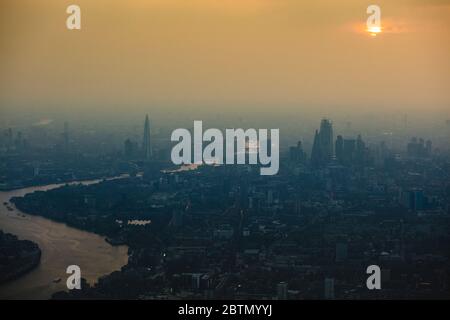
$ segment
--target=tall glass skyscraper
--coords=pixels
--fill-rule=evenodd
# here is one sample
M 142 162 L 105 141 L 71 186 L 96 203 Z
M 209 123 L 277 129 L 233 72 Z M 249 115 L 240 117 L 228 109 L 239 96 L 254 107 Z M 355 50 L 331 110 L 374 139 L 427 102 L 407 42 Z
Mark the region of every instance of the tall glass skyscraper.
M 151 143 L 150 138 L 150 126 L 149 119 L 148 115 L 146 115 L 144 127 L 143 144 L 143 154 L 145 159 L 147 160 L 151 159 L 152 155 Z

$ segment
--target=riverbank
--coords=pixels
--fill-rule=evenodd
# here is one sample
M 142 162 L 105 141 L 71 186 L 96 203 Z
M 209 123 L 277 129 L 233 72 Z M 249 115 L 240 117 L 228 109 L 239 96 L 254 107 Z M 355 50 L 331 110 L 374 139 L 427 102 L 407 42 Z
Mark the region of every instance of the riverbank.
M 56 282 L 52 281 L 57 278 L 67 279 L 66 269 L 68 265 L 75 264 L 81 266 L 82 276 L 90 285 L 94 284 L 102 277 L 120 269 L 128 263 L 128 247 L 123 245 L 119 246 L 112 246 L 106 242 L 104 238 L 96 234 L 73 228 L 63 223 L 59 223 L 42 217 L 25 214 L 16 208 L 12 212 L 4 205 L 0 205 L 0 227 L 6 232 L 16 235 L 20 239 L 26 239 L 37 243 L 41 250 L 41 262 L 30 271 L 14 279 L 0 285 L 0 299 L 50 299 L 53 293 L 66 290 L 65 281 Z M 65 185 L 65 183 L 25 188 L 7 192 L 0 192 L 0 203 L 8 203 L 12 197 L 20 197 L 35 191 L 46 191 Z M 94 180 L 90 181 L 75 181 L 68 184 L 90 184 L 97 183 L 104 180 Z
M 0 185 L 0 192 L 6 192 L 24 189 L 36 187 L 40 187 L 54 185 L 60 185 L 96 181 L 108 180 L 121 178 L 130 176 L 126 173 L 125 173 L 111 177 L 109 174 L 108 176 L 102 175 L 92 175 L 84 177 L 78 178 L 69 178 L 65 179 L 63 178 L 39 182 L 27 182 L 19 184 L 11 185 L 3 184 L 5 185 Z
M 28 240 L 20 240 L 14 235 L 0 231 L 0 284 L 16 279 L 34 269 L 39 265 L 41 256 L 41 250 L 37 244 Z

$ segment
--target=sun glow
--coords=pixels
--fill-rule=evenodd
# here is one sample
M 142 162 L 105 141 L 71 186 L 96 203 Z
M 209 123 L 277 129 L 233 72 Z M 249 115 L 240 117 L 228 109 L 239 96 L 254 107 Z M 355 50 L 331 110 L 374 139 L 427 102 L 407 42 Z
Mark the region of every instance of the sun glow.
M 380 33 L 382 32 L 382 31 L 381 27 L 371 27 L 367 29 L 367 32 L 370 33 L 371 36 L 375 36 Z

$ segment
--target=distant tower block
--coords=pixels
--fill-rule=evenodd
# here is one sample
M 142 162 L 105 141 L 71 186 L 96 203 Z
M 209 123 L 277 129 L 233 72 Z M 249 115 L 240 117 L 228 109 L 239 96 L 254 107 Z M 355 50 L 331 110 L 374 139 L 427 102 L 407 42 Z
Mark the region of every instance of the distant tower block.
M 320 126 L 320 130 L 315 132 L 314 142 L 311 154 L 311 161 L 313 165 L 323 165 L 328 163 L 332 158 L 334 154 L 333 131 L 332 124 L 330 120 L 326 119 L 322 119 Z
M 151 159 L 152 155 L 151 141 L 150 138 L 150 124 L 148 115 L 146 115 L 144 127 L 143 144 L 143 154 L 145 159 L 147 160 Z
M 333 130 L 331 121 L 327 119 L 322 119 L 320 127 L 319 138 L 320 143 L 322 151 L 323 160 L 327 162 L 328 161 L 333 157 L 334 146 L 333 145 Z

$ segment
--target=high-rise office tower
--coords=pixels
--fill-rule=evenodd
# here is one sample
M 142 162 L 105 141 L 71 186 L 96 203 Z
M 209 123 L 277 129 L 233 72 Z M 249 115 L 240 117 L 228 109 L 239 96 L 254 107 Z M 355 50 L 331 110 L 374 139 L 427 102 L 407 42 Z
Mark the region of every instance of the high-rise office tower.
M 319 138 L 322 151 L 322 161 L 327 162 L 331 160 L 333 156 L 333 135 L 332 122 L 327 119 L 322 119 L 320 127 Z
M 321 153 L 319 133 L 317 129 L 315 132 L 315 133 L 313 145 L 311 153 L 311 161 L 313 166 L 317 166 L 320 165 L 321 159 Z
M 432 154 L 432 144 L 431 140 L 427 140 L 426 143 L 426 155 L 429 156 Z
M 152 157 L 152 153 L 150 137 L 150 124 L 148 115 L 146 115 L 144 127 L 143 144 L 143 154 L 145 159 L 148 160 Z
M 356 140 L 354 139 L 344 139 L 343 144 L 343 162 L 346 164 L 352 163 L 354 159 L 355 155 L 356 147 Z
M 361 135 L 358 135 L 356 142 L 356 148 L 355 161 L 359 164 L 363 164 L 365 160 L 365 155 L 366 149 L 365 144 L 362 139 Z
M 337 158 L 339 162 L 343 162 L 344 158 L 344 140 L 342 136 L 338 134 L 335 145 L 335 150 L 336 158 Z
M 138 148 L 137 143 L 133 143 L 130 139 L 127 139 L 124 143 L 124 154 L 126 158 L 132 158 Z
M 335 153 L 337 160 L 341 163 L 345 165 L 356 164 L 363 164 L 367 159 L 367 149 L 365 144 L 362 139 L 361 135 L 358 135 L 357 139 L 345 139 L 340 135 L 338 135 L 335 144 Z
M 293 147 L 290 147 L 289 152 L 289 158 L 292 163 L 303 163 L 305 160 L 306 156 L 304 150 L 303 152 L 302 142 L 300 141 L 298 141 L 297 146 Z
M 327 119 L 322 119 L 319 132 L 316 129 L 313 146 L 311 154 L 311 158 L 312 164 L 316 166 L 320 165 L 324 165 L 328 163 L 332 158 L 334 154 L 334 147 L 333 134 L 332 123 Z

